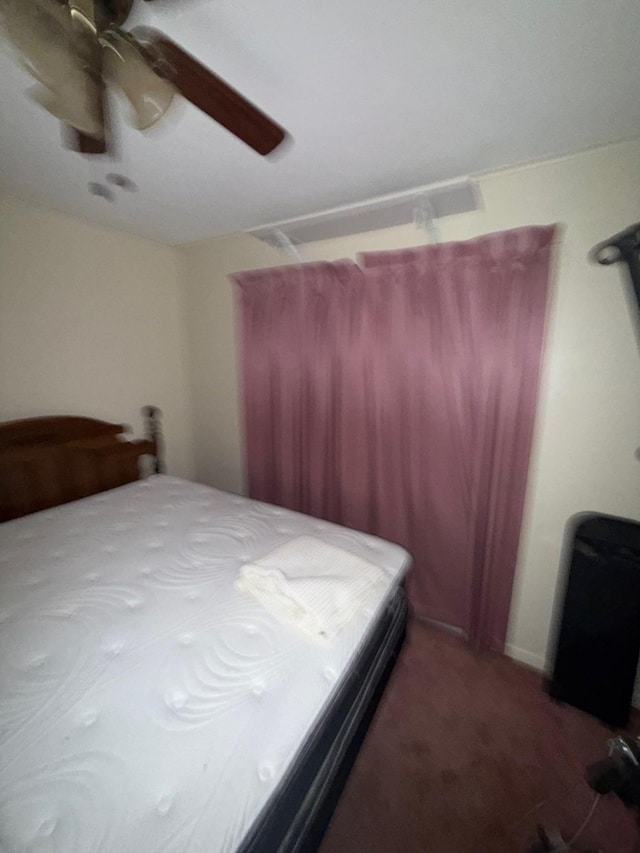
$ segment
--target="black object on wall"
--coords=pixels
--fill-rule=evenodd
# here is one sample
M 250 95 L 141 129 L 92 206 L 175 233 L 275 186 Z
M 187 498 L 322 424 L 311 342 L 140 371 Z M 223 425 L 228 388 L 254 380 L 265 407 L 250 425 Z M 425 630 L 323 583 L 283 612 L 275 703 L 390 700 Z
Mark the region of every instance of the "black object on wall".
M 589 712 L 613 728 L 625 727 L 628 722 L 640 649 L 640 523 L 605 515 L 583 514 L 571 523 L 573 531 L 565 594 L 557 643 L 554 671 L 548 687 L 551 697 Z
M 636 316 L 640 321 L 640 222 L 639 222 L 605 240 L 594 247 L 590 253 L 591 259 L 603 265 L 609 265 L 621 262 L 626 264 L 638 311 Z

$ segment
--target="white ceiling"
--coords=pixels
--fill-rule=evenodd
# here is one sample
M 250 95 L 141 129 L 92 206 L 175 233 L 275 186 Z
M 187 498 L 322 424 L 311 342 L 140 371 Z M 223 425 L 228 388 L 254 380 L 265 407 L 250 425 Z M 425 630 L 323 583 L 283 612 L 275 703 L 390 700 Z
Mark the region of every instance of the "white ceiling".
M 437 181 L 573 151 L 640 134 L 640 3 L 636 0 L 392 0 L 160 0 L 147 4 L 138 0 L 127 26 L 146 23 L 164 30 L 291 131 L 294 143 L 278 157 L 263 159 L 186 102 L 180 102 L 156 128 L 144 135 L 127 127 L 122 119 L 117 161 L 99 158 L 90 161 L 61 147 L 58 123 L 23 96 L 32 80 L 18 67 L 4 42 L 0 59 L 0 189 L 74 215 L 168 243 L 181 243 L 252 227 Z M 102 180 L 109 171 L 123 172 L 140 186 L 136 195 L 120 193 L 114 204 L 88 194 L 87 181 Z

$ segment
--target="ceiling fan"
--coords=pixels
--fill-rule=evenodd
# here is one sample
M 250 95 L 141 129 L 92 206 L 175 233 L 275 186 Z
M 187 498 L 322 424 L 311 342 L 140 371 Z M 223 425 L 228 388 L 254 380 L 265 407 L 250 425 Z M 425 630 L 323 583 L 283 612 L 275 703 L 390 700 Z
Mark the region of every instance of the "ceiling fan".
M 68 127 L 71 147 L 85 154 L 103 154 L 109 147 L 108 115 L 105 106 L 106 85 L 116 85 L 131 103 L 133 124 L 142 130 L 156 123 L 167 111 L 177 92 L 263 156 L 271 152 L 286 138 L 286 131 L 163 33 L 146 27 L 135 28 L 131 33 L 122 29 L 135 0 L 0 0 L 0 16 L 5 32 L 19 52 L 26 67 L 39 83 L 29 95 Z

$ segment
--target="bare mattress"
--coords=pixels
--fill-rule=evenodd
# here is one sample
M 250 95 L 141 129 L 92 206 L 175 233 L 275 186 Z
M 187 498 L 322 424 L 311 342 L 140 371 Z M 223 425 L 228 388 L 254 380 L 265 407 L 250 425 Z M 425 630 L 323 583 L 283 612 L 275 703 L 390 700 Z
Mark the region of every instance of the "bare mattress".
M 304 813 L 320 797 L 321 767 L 337 762 L 336 743 L 348 743 L 349 705 L 365 702 L 367 674 L 385 664 L 380 649 L 389 642 L 380 625 L 400 624 L 399 586 L 410 559 L 400 546 L 319 520 L 167 476 L 155 477 L 0 525 L 0 850 L 4 853 L 216 853 L 222 851 L 296 849 L 296 834 L 303 835 Z M 305 533 L 372 561 L 386 571 L 388 587 L 328 645 L 322 645 L 279 623 L 253 599 L 233 587 L 240 566 Z M 324 750 L 312 750 L 325 737 Z

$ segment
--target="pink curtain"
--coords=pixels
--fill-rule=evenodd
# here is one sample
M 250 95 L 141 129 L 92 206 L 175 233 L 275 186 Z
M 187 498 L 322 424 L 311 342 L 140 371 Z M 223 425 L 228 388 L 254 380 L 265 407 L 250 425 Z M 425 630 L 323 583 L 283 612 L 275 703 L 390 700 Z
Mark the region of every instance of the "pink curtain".
M 301 265 L 236 275 L 239 286 L 248 476 L 251 496 L 380 535 L 408 547 L 415 561 L 407 586 L 417 614 L 462 628 L 476 644 L 503 649 L 524 503 L 545 321 L 553 227 L 520 229 L 461 243 L 451 243 L 400 252 L 363 255 L 361 268 L 349 262 Z

